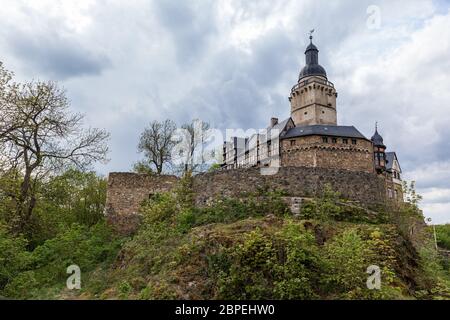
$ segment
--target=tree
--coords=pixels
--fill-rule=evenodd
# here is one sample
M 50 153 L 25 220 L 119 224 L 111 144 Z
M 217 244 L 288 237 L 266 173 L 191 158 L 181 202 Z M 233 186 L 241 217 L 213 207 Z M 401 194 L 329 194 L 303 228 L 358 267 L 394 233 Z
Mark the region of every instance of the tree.
M 206 170 L 205 145 L 211 134 L 210 126 L 209 124 L 198 119 L 194 119 L 191 123 L 184 124 L 178 132 L 180 136 L 177 145 L 177 151 L 179 167 L 183 173 L 192 172 L 201 172 Z
M 106 131 L 93 128 L 83 129 L 83 123 L 84 115 L 71 113 L 69 109 L 70 105 L 64 90 L 59 88 L 55 82 L 28 82 L 24 84 L 10 83 L 11 77 L 4 69 L 0 69 L 0 90 L 0 131 L 1 167 L 2 171 L 17 170 L 21 173 L 21 183 L 17 195 L 13 196 L 16 206 L 17 220 L 16 231 L 24 233 L 31 220 L 36 203 L 36 187 L 39 181 L 53 173 L 59 172 L 70 165 L 83 170 L 89 167 L 93 163 L 99 161 L 106 161 L 106 154 L 108 150 L 106 142 L 109 136 Z
M 151 122 L 141 135 L 138 147 L 139 152 L 143 152 L 147 160 L 154 167 L 157 174 L 161 174 L 165 166 L 169 164 L 172 158 L 172 152 L 176 142 L 174 139 L 174 135 L 176 130 L 176 124 L 172 121 L 168 119 L 162 122 L 155 121 Z

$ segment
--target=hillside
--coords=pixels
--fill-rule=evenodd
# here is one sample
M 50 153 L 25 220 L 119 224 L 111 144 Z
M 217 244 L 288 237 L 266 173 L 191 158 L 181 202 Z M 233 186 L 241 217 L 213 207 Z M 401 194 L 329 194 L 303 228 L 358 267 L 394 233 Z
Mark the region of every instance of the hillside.
M 413 204 L 390 210 L 374 209 L 370 211 L 348 204 L 330 189 L 324 196 L 304 203 L 300 214 L 292 215 L 280 192 L 263 190 L 239 199 L 219 199 L 209 207 L 199 208 L 193 205 L 189 179 L 183 179 L 175 193 L 158 194 L 142 205 L 143 222 L 137 233 L 131 237 L 121 238 L 101 221 L 91 227 L 74 224 L 56 237 L 43 243 L 31 252 L 25 251 L 25 242 L 2 235 L 0 245 L 10 251 L 0 253 L 4 258 L 8 253 L 10 263 L 20 267 L 4 287 L 1 294 L 11 298 L 102 299 L 450 299 L 448 261 L 436 255 L 429 231 L 421 222 L 420 212 Z M 82 271 L 82 290 L 72 292 L 65 288 L 66 267 L 71 264 L 78 264 Z M 375 265 L 381 268 L 381 290 L 367 290 L 367 267 Z M 410 232 L 413 225 L 415 230 L 412 237 Z

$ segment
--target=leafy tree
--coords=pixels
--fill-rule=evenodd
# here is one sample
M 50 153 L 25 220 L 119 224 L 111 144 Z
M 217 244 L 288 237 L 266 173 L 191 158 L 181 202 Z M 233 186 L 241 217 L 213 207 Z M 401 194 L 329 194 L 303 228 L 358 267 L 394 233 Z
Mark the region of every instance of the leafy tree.
M 176 124 L 170 120 L 166 120 L 162 122 L 154 121 L 150 123 L 148 127 L 145 128 L 141 135 L 138 147 L 138 151 L 144 153 L 146 160 L 155 170 L 157 174 L 161 174 L 165 166 L 169 164 L 172 159 L 172 152 L 176 142 L 174 136 L 176 128 Z
M 70 164 L 84 170 L 96 161 L 106 161 L 106 154 L 108 149 L 106 142 L 109 134 L 103 130 L 97 129 L 83 129 L 83 115 L 71 113 L 65 91 L 61 89 L 53 82 L 29 82 L 22 84 L 11 83 L 4 80 L 11 77 L 0 68 L 2 82 L 0 98 L 0 148 L 2 152 L 2 170 L 17 170 L 22 173 L 20 187 L 16 195 L 11 195 L 16 205 L 17 224 L 14 228 L 15 232 L 30 232 L 30 226 L 37 200 L 36 189 L 41 181 L 48 176 L 64 169 Z

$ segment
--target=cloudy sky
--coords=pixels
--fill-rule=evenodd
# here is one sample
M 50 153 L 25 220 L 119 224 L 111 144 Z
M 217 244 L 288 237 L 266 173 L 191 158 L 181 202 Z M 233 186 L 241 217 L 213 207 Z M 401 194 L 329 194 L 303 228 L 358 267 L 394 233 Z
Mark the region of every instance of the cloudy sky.
M 74 110 L 85 113 L 87 125 L 104 128 L 111 132 L 109 164 L 97 166 L 98 172 L 127 171 L 140 156 L 136 151 L 139 134 L 149 121 L 170 118 L 180 124 L 194 118 L 201 118 L 217 128 L 261 128 L 266 126 L 271 116 L 289 117 L 289 103 L 287 98 L 303 64 L 308 30 L 315 28 L 315 43 L 319 48 L 321 62 L 338 91 L 338 120 L 340 124 L 354 125 L 369 138 L 372 134 L 375 120 L 379 122 L 380 131 L 389 149 L 397 151 L 406 179 L 417 180 L 418 190 L 424 197 L 423 206 L 425 214 L 437 222 L 450 222 L 450 4 L 449 0 L 427 1 L 400 1 L 236 0 L 185 1 L 179 0 L 75 0 L 0 0 L 0 59 L 7 68 L 14 71 L 18 80 L 40 79 L 57 81 L 66 88 Z

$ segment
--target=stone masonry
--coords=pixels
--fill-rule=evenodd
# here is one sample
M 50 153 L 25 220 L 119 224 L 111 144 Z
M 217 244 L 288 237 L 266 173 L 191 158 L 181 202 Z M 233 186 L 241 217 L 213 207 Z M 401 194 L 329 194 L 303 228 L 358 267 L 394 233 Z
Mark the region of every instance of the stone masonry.
M 280 167 L 276 175 L 262 175 L 260 169 L 256 168 L 229 170 L 220 170 L 215 172 L 200 174 L 194 177 L 193 187 L 195 194 L 195 198 L 197 206 L 204 206 L 221 197 L 240 197 L 249 192 L 254 192 L 261 188 L 269 190 L 282 190 L 289 197 L 310 197 L 319 196 L 328 182 L 334 190 L 340 192 L 343 198 L 359 202 L 362 205 L 367 207 L 378 204 L 384 204 L 386 200 L 385 180 L 374 173 L 358 172 L 343 170 L 303 167 Z M 134 232 L 140 221 L 139 208 L 142 202 L 150 197 L 155 193 L 169 191 L 175 187 L 178 179 L 174 176 L 152 176 L 130 173 L 110 173 L 108 180 L 108 188 L 106 206 L 106 213 L 108 221 L 122 234 L 130 234 Z

